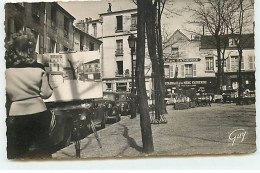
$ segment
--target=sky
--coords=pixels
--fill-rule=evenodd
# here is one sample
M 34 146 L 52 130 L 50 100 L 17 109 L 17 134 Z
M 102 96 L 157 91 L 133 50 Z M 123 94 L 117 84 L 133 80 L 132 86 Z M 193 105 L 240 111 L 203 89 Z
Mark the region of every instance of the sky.
M 108 12 L 107 11 L 109 1 L 112 5 L 112 11 L 116 11 L 134 8 L 138 8 L 137 7 L 132 1 L 133 0 L 90 0 L 86 1 L 75 1 L 63 2 L 59 2 L 59 4 L 76 18 L 76 20 L 82 20 L 86 18 L 91 17 L 92 19 L 96 19 L 99 18 L 99 14 Z M 179 29 L 189 37 L 189 33 L 184 30 L 188 28 L 185 22 L 189 19 L 190 15 L 190 14 L 183 11 L 182 9 L 192 2 L 192 0 L 175 0 L 174 3 L 170 2 L 170 3 L 166 5 L 166 6 L 168 10 L 163 11 L 168 15 L 164 15 L 162 18 L 162 22 L 163 28 L 166 28 L 167 32 L 172 33 L 176 30 Z M 178 14 L 173 14 L 169 12 L 170 11 L 174 11 Z

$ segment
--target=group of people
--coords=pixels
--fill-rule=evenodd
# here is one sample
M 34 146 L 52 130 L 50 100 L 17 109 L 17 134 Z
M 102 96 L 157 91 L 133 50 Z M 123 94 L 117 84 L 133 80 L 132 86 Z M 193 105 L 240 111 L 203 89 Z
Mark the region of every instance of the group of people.
M 49 98 L 52 94 L 52 89 L 49 84 L 46 72 L 43 65 L 37 63 L 35 51 L 35 39 L 33 34 L 28 31 L 20 31 L 12 35 L 9 41 L 5 43 L 6 51 L 5 57 L 6 63 L 6 99 L 7 117 L 6 121 L 7 127 L 7 159 L 18 159 L 38 156 L 41 157 L 49 157 L 49 154 L 47 150 L 48 146 L 48 137 L 52 115 L 47 109 L 43 99 Z M 41 149 L 41 151 L 34 155 L 33 154 L 29 155 L 29 149 L 34 145 L 38 145 Z

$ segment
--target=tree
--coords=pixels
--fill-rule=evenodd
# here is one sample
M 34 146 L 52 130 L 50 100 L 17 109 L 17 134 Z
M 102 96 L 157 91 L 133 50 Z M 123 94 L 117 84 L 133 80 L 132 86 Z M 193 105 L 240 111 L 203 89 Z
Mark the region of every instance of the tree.
M 195 5 L 193 7 L 189 7 L 188 9 L 193 12 L 193 21 L 189 22 L 197 25 L 205 27 L 214 38 L 215 40 L 215 44 L 217 52 L 218 67 L 217 74 L 217 92 L 220 93 L 222 86 L 222 77 L 223 73 L 222 72 L 223 70 L 222 65 L 225 63 L 221 63 L 221 59 L 223 59 L 224 57 L 221 58 L 221 45 L 222 47 L 221 41 L 221 37 L 226 34 L 224 33 L 226 32 L 225 23 L 223 19 L 223 14 L 225 14 L 225 8 L 227 4 L 227 0 L 194 0 Z
M 147 100 L 144 71 L 145 51 L 145 33 L 146 17 L 145 13 L 146 9 L 145 3 L 149 0 L 140 0 L 138 1 L 137 2 L 137 23 L 138 21 L 137 30 L 137 53 L 136 60 L 137 64 L 136 69 L 136 86 L 138 95 L 139 105 L 142 109 L 140 109 L 140 123 L 142 136 L 143 148 L 143 152 L 148 153 L 152 153 L 154 150 L 152 133 L 150 120 L 148 103 Z
M 151 0 L 145 1 L 146 3 L 146 30 L 147 36 L 148 50 L 149 54 L 152 64 L 152 76 L 154 80 L 154 88 L 155 110 L 155 118 L 159 123 L 161 119 L 163 114 L 167 113 L 166 109 L 166 105 L 164 101 L 165 95 L 164 63 L 163 56 L 162 38 L 161 25 L 161 18 L 166 0 L 155 0 L 154 2 Z M 162 3 L 162 8 L 161 6 Z
M 243 90 L 242 81 L 242 76 L 241 72 L 243 53 L 244 45 L 242 44 L 246 43 L 246 40 L 242 39 L 242 35 L 246 26 L 252 22 L 251 20 L 251 16 L 250 12 L 253 8 L 254 3 L 253 1 L 243 0 L 239 0 L 235 2 L 229 0 L 229 4 L 225 9 L 225 15 L 222 15 L 223 20 L 225 23 L 226 27 L 230 30 L 232 39 L 233 39 L 236 45 L 239 56 L 238 73 L 238 104 L 241 104 L 242 100 L 241 99 Z

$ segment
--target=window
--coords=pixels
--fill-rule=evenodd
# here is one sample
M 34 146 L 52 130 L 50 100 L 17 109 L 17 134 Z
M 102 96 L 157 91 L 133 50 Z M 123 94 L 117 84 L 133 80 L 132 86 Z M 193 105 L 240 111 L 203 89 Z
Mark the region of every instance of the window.
M 186 78 L 190 77 L 194 77 L 197 76 L 196 71 L 196 64 L 184 64 L 186 65 L 181 65 L 181 76 L 184 77 L 188 77 Z
M 96 37 L 97 37 L 97 24 L 95 23 L 92 24 L 93 30 L 93 36 Z
M 227 70 L 236 71 L 240 70 L 239 69 L 239 56 L 232 56 L 228 58 L 227 61 Z M 244 57 L 242 57 L 241 62 L 241 70 L 244 70 Z
M 123 16 L 116 16 L 117 22 L 117 24 L 116 31 L 122 31 L 123 29 Z
M 169 67 L 171 66 L 167 65 L 164 65 L 165 77 L 165 78 L 169 78 L 170 76 L 170 68 Z
M 254 70 L 255 68 L 255 57 L 253 56 L 249 56 L 249 68 L 250 70 Z
M 89 51 L 94 51 L 94 43 L 93 42 L 89 42 Z
M 57 51 L 56 46 L 56 42 L 55 41 L 51 39 L 50 42 L 50 53 L 56 53 L 56 49 Z
M 173 65 L 170 65 L 170 78 L 174 78 L 174 69 Z
M 121 83 L 116 83 L 117 91 L 126 91 L 127 89 L 127 83 L 125 82 L 119 82 Z
M 40 16 L 40 3 L 32 3 L 32 15 L 35 20 L 39 22 Z
M 117 75 L 123 75 L 123 61 L 117 61 Z
M 51 26 L 52 28 L 56 28 L 56 9 L 53 7 L 51 7 Z
M 178 47 L 172 47 L 171 49 L 171 53 L 174 55 L 172 56 L 179 57 L 179 52 Z
M 81 34 L 80 36 L 80 51 L 83 51 L 83 46 L 84 48 L 83 41 L 84 38 Z
M 235 41 L 234 38 L 230 38 L 229 41 L 229 47 L 236 47 Z
M 237 56 L 231 56 L 230 63 L 230 67 L 231 71 L 236 71 L 240 68 L 238 68 L 239 62 L 239 57 Z
M 185 64 L 185 77 L 192 77 L 192 72 L 193 68 L 192 70 L 192 64 Z
M 130 30 L 136 30 L 137 28 L 137 14 L 131 14 L 131 23 Z
M 206 71 L 213 71 L 214 69 L 214 62 L 213 64 L 214 60 L 213 57 L 206 57 Z
M 112 83 L 106 83 L 106 90 L 112 90 Z
M 123 40 L 122 39 L 120 40 L 116 40 L 117 49 L 116 50 L 116 55 L 123 55 Z
M 64 17 L 64 36 L 67 37 L 69 36 L 69 20 L 65 15 Z

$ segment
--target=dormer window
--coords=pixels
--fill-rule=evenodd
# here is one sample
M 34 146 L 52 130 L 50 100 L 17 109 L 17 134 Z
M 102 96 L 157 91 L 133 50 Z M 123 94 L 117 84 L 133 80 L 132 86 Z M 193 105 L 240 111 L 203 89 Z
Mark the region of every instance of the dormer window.
M 235 39 L 233 38 L 229 38 L 229 47 L 236 47 Z

